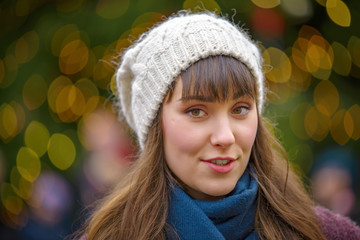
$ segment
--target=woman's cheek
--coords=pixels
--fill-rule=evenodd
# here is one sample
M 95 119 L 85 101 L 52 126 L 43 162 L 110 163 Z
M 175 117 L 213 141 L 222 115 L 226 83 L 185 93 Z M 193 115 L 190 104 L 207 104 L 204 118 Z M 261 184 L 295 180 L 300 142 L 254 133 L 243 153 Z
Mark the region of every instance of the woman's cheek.
M 253 145 L 256 137 L 257 131 L 257 121 L 254 122 L 248 125 L 244 125 L 247 127 L 239 128 L 238 133 L 238 138 L 241 143 L 240 145 L 244 147 L 245 148 L 252 148 Z
M 182 151 L 189 152 L 189 153 L 196 150 L 198 145 L 202 142 L 200 137 L 204 135 L 204 130 L 201 124 L 187 123 L 183 121 L 179 121 L 173 120 L 170 122 L 172 126 L 169 126 L 167 134 L 168 141 L 172 142 L 174 146 L 175 147 Z

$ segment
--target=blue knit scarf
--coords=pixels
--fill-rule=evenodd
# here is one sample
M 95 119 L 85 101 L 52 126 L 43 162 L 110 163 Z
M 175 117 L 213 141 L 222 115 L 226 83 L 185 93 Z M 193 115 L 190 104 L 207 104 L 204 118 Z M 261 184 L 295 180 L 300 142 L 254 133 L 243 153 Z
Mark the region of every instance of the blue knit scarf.
M 183 191 L 177 184 L 172 191 L 170 198 L 169 213 L 167 222 L 177 234 L 170 231 L 166 233 L 168 239 L 197 240 L 205 239 L 218 240 L 225 240 L 223 239 L 234 240 L 242 239 L 251 240 L 257 240 L 258 236 L 254 229 L 254 222 L 256 211 L 256 203 L 258 184 L 256 180 L 247 172 L 249 167 L 244 173 L 238 182 L 234 190 L 226 198 L 215 201 L 209 201 L 195 200 Z

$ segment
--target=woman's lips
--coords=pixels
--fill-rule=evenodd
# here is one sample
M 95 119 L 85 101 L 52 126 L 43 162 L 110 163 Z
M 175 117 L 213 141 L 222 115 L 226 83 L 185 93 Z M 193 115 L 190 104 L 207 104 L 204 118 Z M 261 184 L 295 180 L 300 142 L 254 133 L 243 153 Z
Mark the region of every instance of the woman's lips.
M 203 160 L 204 163 L 207 164 L 210 169 L 217 173 L 224 174 L 229 172 L 233 169 L 235 162 L 236 159 L 228 157 L 215 157 L 217 158 L 206 159 L 208 160 Z

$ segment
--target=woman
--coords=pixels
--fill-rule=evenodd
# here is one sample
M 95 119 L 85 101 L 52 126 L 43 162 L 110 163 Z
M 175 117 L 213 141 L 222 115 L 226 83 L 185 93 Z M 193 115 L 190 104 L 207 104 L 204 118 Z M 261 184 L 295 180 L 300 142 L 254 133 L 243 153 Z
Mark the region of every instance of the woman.
M 119 113 L 137 134 L 140 150 L 140 154 L 127 177 L 98 207 L 92 216 L 86 230 L 87 239 L 323 239 L 330 236 L 322 224 L 326 221 L 318 217 L 345 224 L 351 235 L 343 235 L 349 239 L 360 232 L 350 221 L 332 214 L 321 208 L 313 209 L 313 204 L 299 179 L 289 167 L 284 150 L 264 126 L 264 119 L 261 115 L 265 99 L 264 77 L 262 71 L 262 61 L 259 49 L 244 31 L 226 20 L 209 13 L 194 14 L 180 13 L 157 26 L 144 35 L 125 52 L 116 75 Z

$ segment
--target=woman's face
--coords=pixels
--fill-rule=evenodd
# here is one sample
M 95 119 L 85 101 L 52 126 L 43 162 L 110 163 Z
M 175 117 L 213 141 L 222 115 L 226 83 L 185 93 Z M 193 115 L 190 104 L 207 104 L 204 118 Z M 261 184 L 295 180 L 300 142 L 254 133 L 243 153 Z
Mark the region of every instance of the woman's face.
M 182 82 L 180 78 L 176 84 L 170 101 L 164 101 L 161 114 L 165 156 L 167 164 L 172 172 L 185 184 L 185 191 L 191 196 L 196 199 L 207 200 L 215 200 L 223 197 L 234 189 L 237 182 L 244 172 L 249 161 L 251 151 L 256 135 L 258 122 L 256 105 L 253 99 L 248 96 L 244 96 L 234 99 L 217 102 L 210 98 L 197 96 L 182 98 Z

